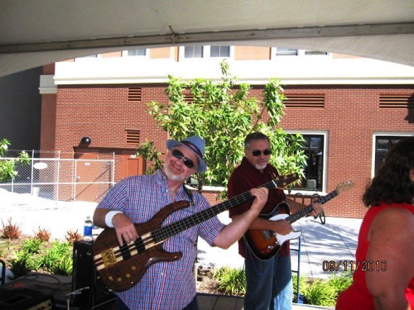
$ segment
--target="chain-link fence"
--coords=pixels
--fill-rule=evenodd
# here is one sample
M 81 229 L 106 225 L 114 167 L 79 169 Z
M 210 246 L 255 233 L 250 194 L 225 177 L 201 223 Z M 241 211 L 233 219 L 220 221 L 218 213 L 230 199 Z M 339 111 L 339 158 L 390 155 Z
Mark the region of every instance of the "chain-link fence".
M 108 154 L 96 156 L 99 159 L 73 159 L 73 155 L 69 158 L 60 158 L 61 153 L 50 153 L 45 156 L 47 154 L 33 151 L 30 162 L 27 166 L 16 161 L 15 165 L 17 174 L 9 183 L 0 183 L 0 190 L 6 190 L 10 192 L 22 194 L 31 194 L 35 196 L 57 201 L 81 201 L 100 202 L 107 192 L 114 184 L 115 155 Z M 15 157 L 11 158 L 0 158 L 0 160 L 15 160 Z

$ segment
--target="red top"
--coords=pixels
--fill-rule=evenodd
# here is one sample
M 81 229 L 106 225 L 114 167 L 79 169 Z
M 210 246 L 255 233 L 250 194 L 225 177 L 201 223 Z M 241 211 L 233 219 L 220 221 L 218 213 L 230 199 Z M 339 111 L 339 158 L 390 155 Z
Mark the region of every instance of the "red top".
M 278 176 L 278 172 L 273 166 L 269 164 L 264 168 L 262 172 L 254 167 L 246 158 L 243 158 L 242 162 L 233 172 L 230 177 L 228 185 L 228 198 L 230 199 L 238 195 L 269 182 L 272 180 L 272 175 Z M 269 214 L 279 203 L 284 202 L 286 197 L 283 191 L 278 189 L 273 189 L 269 191 L 268 199 L 260 214 Z M 229 216 L 232 217 L 246 212 L 252 206 L 252 201 L 248 201 L 229 210 Z M 289 242 L 285 242 L 282 246 L 278 255 L 285 256 L 289 255 Z M 245 258 L 246 248 L 244 240 L 240 238 L 239 243 L 239 254 Z
M 414 214 L 414 208 L 411 204 L 404 203 L 390 205 L 382 204 L 377 207 L 370 207 L 367 212 L 361 225 L 358 241 L 358 247 L 356 253 L 356 265 L 360 261 L 359 268 L 355 270 L 353 277 L 354 283 L 346 290 L 341 293 L 337 301 L 336 310 L 343 310 L 347 309 L 358 310 L 375 310 L 374 305 L 373 298 L 366 285 L 365 273 L 370 271 L 366 268 L 372 268 L 381 270 L 383 268 L 387 268 L 386 262 L 374 262 L 373 266 L 366 264 L 366 259 L 369 246 L 369 242 L 367 239 L 368 232 L 372 222 L 376 215 L 386 208 L 401 208 L 406 209 Z M 414 279 L 413 277 L 406 290 L 405 295 L 408 302 L 412 309 L 414 309 Z

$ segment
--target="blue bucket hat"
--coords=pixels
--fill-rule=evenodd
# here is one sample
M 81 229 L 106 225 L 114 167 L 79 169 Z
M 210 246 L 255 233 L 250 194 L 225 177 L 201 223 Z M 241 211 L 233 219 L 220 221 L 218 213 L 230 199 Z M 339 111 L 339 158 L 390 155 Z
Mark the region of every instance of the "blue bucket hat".
M 196 135 L 192 136 L 184 139 L 180 141 L 177 141 L 172 139 L 168 139 L 166 142 L 167 149 L 170 150 L 175 147 L 178 146 L 184 146 L 191 150 L 196 156 L 198 160 L 198 164 L 197 173 L 201 173 L 206 171 L 207 167 L 202 157 L 204 156 L 205 148 L 205 142 L 200 136 Z

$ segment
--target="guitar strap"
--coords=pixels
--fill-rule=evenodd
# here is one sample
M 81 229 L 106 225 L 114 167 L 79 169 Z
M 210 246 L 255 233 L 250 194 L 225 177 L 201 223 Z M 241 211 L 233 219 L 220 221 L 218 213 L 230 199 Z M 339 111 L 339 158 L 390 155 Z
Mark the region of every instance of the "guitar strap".
M 183 189 L 184 191 L 187 195 L 190 201 L 190 205 L 192 205 L 193 207 L 194 203 L 193 199 L 193 195 L 191 191 L 191 190 L 186 187 L 184 183 L 183 185 Z

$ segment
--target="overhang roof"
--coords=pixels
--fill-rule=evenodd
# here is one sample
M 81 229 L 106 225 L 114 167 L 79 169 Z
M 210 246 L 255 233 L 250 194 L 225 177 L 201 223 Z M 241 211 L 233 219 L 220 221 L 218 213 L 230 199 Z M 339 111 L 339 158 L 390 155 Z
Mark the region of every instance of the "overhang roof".
M 360 56 L 388 61 L 414 66 L 414 1 L 410 0 L 340 0 L 192 0 L 91 0 L 87 1 L 43 0 L 32 1 L 22 0 L 1 0 L 0 5 L 0 76 L 70 58 L 130 48 L 201 44 L 274 46 L 326 51 Z

